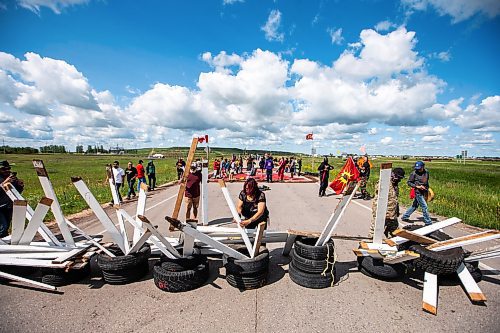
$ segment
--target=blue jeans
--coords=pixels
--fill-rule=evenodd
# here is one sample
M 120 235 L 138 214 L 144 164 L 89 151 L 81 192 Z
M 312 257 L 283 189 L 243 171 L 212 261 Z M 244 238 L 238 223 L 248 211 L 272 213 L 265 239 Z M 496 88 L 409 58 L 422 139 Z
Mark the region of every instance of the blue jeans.
M 412 204 L 403 215 L 403 219 L 408 219 L 413 212 L 420 206 L 421 207 L 424 219 L 425 225 L 429 225 L 433 223 L 432 222 L 428 212 L 428 208 L 424 196 L 417 192 L 414 200 Z
M 8 236 L 8 232 L 10 227 L 12 216 L 13 209 L 11 205 L 6 205 L 0 208 L 0 237 L 4 237 Z
M 130 196 L 133 195 L 135 198 L 136 194 L 134 190 L 135 184 L 135 177 L 134 179 L 128 180 L 128 184 L 129 188 L 127 194 L 127 196 L 130 200 Z
M 145 177 L 141 177 L 143 178 L 137 178 L 138 182 L 137 188 L 137 192 L 140 193 L 140 187 L 141 183 L 143 183 L 147 185 L 147 182 Z

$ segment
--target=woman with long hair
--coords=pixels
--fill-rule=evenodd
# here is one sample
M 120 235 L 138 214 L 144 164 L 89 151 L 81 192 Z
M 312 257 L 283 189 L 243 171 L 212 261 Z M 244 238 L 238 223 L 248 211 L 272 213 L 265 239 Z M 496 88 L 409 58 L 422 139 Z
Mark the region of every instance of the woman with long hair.
M 266 222 L 266 229 L 269 216 L 269 212 L 267 208 L 265 193 L 259 190 L 256 180 L 253 178 L 248 178 L 244 184 L 243 189 L 240 193 L 237 206 L 237 210 L 241 217 L 242 217 L 241 226 L 250 229 L 254 229 L 262 222 Z

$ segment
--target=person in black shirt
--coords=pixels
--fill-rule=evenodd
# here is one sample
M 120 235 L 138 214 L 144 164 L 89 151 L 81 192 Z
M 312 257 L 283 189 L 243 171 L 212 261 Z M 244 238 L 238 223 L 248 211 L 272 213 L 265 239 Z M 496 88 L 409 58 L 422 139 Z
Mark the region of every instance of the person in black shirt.
M 414 167 L 414 171 L 411 173 L 407 182 L 408 186 L 414 189 L 415 193 L 415 197 L 412 204 L 403 215 L 402 220 L 406 222 L 410 222 L 409 218 L 414 211 L 420 206 L 421 207 L 425 225 L 431 225 L 432 221 L 428 211 L 428 208 L 426 200 L 426 196 L 429 190 L 429 172 L 425 169 L 425 165 L 423 161 L 417 161 Z
M 178 181 L 181 178 L 184 172 L 186 164 L 184 160 L 181 158 L 179 158 L 176 164 L 177 173 L 178 177 Z
M 249 229 L 254 229 L 262 222 L 266 222 L 266 229 L 269 216 L 269 212 L 267 208 L 265 194 L 259 190 L 257 182 L 254 178 L 248 178 L 244 184 L 243 189 L 240 193 L 237 206 L 237 210 L 241 217 L 242 217 L 241 226 Z
M 8 231 L 10 227 L 12 218 L 13 210 L 13 203 L 4 190 L 0 188 L 0 238 L 8 236 Z M 18 192 L 22 192 L 24 188 L 24 183 L 17 178 L 17 172 L 11 172 L 11 165 L 5 160 L 0 162 L 0 185 L 5 188 L 5 187 L 10 185 L 14 187 Z
M 330 170 L 334 169 L 334 167 L 330 165 L 329 165 L 327 156 L 326 158 L 325 156 L 323 161 L 318 168 L 319 174 L 320 185 L 319 192 L 319 197 L 322 197 L 326 195 L 326 189 L 328 185 L 329 173 Z
M 133 162 L 129 161 L 126 169 L 125 170 L 126 178 L 129 188 L 127 194 L 127 199 L 129 200 L 131 199 L 131 195 L 136 198 L 136 194 L 134 189 L 137 173 L 137 169 L 133 166 Z

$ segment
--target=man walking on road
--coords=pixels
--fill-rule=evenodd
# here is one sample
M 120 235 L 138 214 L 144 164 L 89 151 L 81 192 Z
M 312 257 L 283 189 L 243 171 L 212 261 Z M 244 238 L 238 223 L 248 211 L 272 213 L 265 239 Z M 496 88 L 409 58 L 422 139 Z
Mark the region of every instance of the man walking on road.
M 324 157 L 323 161 L 318 168 L 320 184 L 319 193 L 319 197 L 322 197 L 326 195 L 326 188 L 328 187 L 329 171 L 335 168 L 329 164 L 328 159 L 327 157 Z
M 138 185 L 137 188 L 137 192 L 140 192 L 140 187 L 141 183 L 145 183 L 147 185 L 146 179 L 145 176 L 145 170 L 143 164 L 143 160 L 139 160 L 137 166 L 136 164 L 137 174 Z
M 272 183 L 272 177 L 274 165 L 273 159 L 271 155 L 266 154 L 265 164 L 266 174 L 266 179 L 268 183 Z
M 136 169 L 133 165 L 132 161 L 129 161 L 128 164 L 127 168 L 125 171 L 127 181 L 129 189 L 128 190 L 127 195 L 127 199 L 129 200 L 131 199 L 131 195 L 136 198 L 136 194 L 134 188 L 137 174 L 137 170 Z
M 428 211 L 427 203 L 425 197 L 427 195 L 429 188 L 429 173 L 425 168 L 425 164 L 421 161 L 417 161 L 414 167 L 414 171 L 410 174 L 407 184 L 413 189 L 415 193 L 415 197 L 411 207 L 409 207 L 401 219 L 406 222 L 410 222 L 409 218 L 414 211 L 420 206 L 423 214 L 425 225 L 433 224 L 430 217 Z
M 149 161 L 146 167 L 146 173 L 148 177 L 148 179 L 149 185 L 151 190 L 154 190 L 156 186 L 156 175 L 155 166 L 153 160 L 149 160 Z
M 119 163 L 118 161 L 114 161 L 113 163 L 112 170 L 114 181 L 115 186 L 118 196 L 119 203 L 123 202 L 122 201 L 122 197 L 120 191 L 120 189 L 123 185 L 125 176 L 125 173 L 123 169 L 119 167 Z M 111 200 L 111 204 L 114 204 L 113 200 L 112 202 Z

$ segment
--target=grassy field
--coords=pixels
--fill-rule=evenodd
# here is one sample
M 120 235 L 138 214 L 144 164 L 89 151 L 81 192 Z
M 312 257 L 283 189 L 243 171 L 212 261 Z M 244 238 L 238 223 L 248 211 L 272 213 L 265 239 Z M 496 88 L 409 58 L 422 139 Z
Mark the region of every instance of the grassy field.
M 436 214 L 449 217 L 454 216 L 461 218 L 466 224 L 487 228 L 492 228 L 500 230 L 500 163 L 475 161 L 462 165 L 452 161 L 436 161 L 425 163 L 430 173 L 430 184 L 436 194 L 434 201 L 429 204 L 430 211 Z M 139 159 L 143 159 L 147 164 L 147 159 L 143 156 L 97 156 L 46 154 L 37 155 L 5 155 L 0 158 L 5 159 L 14 164 L 13 170 L 18 172 L 18 176 L 25 181 L 26 189 L 23 194 L 33 208 L 43 195 L 42 190 L 31 163 L 32 159 L 40 159 L 44 161 L 64 212 L 68 214 L 75 213 L 87 208 L 85 203 L 70 181 L 70 176 L 78 176 L 82 177 L 100 203 L 110 202 L 111 197 L 108 186 L 105 182 L 105 165 L 115 160 L 119 161 L 124 168 L 129 160 L 133 161 L 135 165 Z M 157 172 L 157 183 L 161 184 L 176 179 L 175 157 L 155 160 Z M 414 160 L 400 160 L 378 159 L 372 161 L 374 167 L 368 185 L 369 192 L 373 195 L 375 183 L 378 179 L 380 163 L 392 162 L 394 167 L 400 167 L 404 168 L 408 176 L 411 171 Z M 409 189 L 405 182 L 401 182 L 400 190 L 400 202 L 407 207 L 412 202 L 409 198 Z M 344 162 L 340 159 L 331 158 L 329 162 L 336 167 L 331 173 L 330 180 L 334 177 Z M 224 155 L 230 158 L 230 151 L 213 150 L 210 155 L 210 159 Z M 312 158 L 303 158 L 303 171 L 312 171 Z M 188 150 L 178 150 L 173 155 L 186 156 Z M 314 158 L 314 170 L 319 165 L 321 158 Z M 207 155 L 200 149 L 197 153 L 199 157 Z

